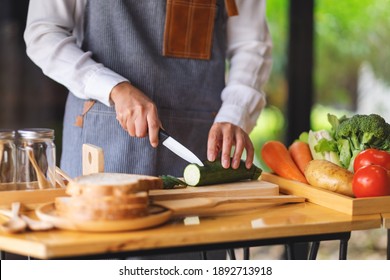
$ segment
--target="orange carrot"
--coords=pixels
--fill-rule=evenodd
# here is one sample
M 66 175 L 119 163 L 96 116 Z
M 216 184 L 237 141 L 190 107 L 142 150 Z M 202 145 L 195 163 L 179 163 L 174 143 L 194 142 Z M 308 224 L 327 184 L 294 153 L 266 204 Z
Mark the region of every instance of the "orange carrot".
M 307 183 L 305 176 L 301 172 L 291 157 L 289 152 L 286 146 L 282 142 L 272 140 L 267 142 L 262 146 L 261 153 L 262 158 L 269 168 L 273 170 L 276 174 L 284 178 L 302 182 Z
M 313 159 L 312 156 L 309 146 L 306 142 L 300 141 L 294 141 L 289 147 L 289 152 L 293 160 L 303 174 L 304 174 L 304 170 L 307 164 Z

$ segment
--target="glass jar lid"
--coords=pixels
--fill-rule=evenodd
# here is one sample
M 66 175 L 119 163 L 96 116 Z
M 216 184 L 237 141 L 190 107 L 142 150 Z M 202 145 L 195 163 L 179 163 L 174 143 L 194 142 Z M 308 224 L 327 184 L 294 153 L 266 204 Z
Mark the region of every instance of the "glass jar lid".
M 15 137 L 15 131 L 10 129 L 0 129 L 0 140 L 13 140 Z
M 20 138 L 29 139 L 36 139 L 43 138 L 54 139 L 54 131 L 53 129 L 43 128 L 29 128 L 27 129 L 22 129 L 17 131 Z

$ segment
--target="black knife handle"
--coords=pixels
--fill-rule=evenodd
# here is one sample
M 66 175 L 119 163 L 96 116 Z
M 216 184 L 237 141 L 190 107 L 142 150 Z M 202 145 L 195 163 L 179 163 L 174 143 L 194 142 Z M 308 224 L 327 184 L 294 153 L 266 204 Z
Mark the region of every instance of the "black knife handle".
M 162 143 L 164 141 L 169 137 L 171 136 L 164 130 L 160 128 L 159 133 L 159 139 Z

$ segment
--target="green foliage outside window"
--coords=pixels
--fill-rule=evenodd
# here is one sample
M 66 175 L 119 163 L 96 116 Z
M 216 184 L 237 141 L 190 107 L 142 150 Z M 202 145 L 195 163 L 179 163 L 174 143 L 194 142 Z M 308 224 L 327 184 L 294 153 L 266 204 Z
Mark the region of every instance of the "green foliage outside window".
M 360 68 L 364 62 L 368 62 L 372 67 L 376 76 L 390 85 L 390 0 L 314 0 L 315 4 L 314 69 L 314 102 L 311 117 L 312 129 L 328 128 L 326 115 L 328 112 L 339 115 L 354 111 L 356 105 L 358 76 Z M 287 95 L 286 69 L 287 57 L 289 2 L 295 0 L 267 0 L 267 18 L 273 41 L 273 67 L 270 79 L 265 89 L 267 96 L 268 104 L 259 119 L 256 127 L 250 137 L 254 141 L 257 158 L 263 142 L 270 139 L 282 139 L 285 126 L 285 118 Z

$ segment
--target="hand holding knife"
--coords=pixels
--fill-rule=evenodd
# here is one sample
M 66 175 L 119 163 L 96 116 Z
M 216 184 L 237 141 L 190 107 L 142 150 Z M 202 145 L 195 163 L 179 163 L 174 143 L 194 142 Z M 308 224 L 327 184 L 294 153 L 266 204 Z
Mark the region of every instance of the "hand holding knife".
M 124 130 L 128 132 L 130 136 L 139 138 L 146 137 L 149 131 L 149 140 L 152 147 L 157 147 L 160 138 L 164 145 L 176 154 L 186 160 L 192 163 L 196 163 L 203 166 L 202 161 L 185 147 L 160 128 L 161 124 L 159 119 L 156 106 L 145 94 L 126 81 L 117 85 L 111 92 L 110 97 L 114 103 L 118 121 Z M 234 168 L 238 168 L 244 148 L 246 151 L 246 165 L 248 169 L 252 165 L 254 154 L 254 150 L 253 145 L 249 137 L 240 127 L 226 123 L 214 123 L 210 130 L 208 144 L 208 161 L 215 161 L 220 152 L 222 165 L 227 169 L 230 165 Z M 234 144 L 235 150 L 231 163 L 230 155 Z M 227 143 L 223 143 L 225 138 L 232 138 Z

